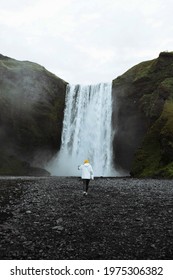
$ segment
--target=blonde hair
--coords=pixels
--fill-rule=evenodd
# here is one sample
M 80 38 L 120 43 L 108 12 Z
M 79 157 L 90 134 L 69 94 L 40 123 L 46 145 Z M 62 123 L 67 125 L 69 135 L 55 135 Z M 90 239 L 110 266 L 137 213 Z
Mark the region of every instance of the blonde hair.
M 84 164 L 87 163 L 89 163 L 89 160 L 84 160 Z

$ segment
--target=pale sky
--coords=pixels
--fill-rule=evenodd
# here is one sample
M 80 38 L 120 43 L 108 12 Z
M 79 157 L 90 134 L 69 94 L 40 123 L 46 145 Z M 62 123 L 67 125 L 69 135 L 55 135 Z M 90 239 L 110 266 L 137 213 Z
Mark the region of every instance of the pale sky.
M 18 60 L 27 60 L 38 63 L 59 77 L 70 83 L 77 84 L 77 83 L 90 84 L 101 82 L 108 82 L 122 74 L 130 68 L 140 62 L 156 58 L 161 51 L 173 51 L 173 0 L 0 0 L 0 53 Z

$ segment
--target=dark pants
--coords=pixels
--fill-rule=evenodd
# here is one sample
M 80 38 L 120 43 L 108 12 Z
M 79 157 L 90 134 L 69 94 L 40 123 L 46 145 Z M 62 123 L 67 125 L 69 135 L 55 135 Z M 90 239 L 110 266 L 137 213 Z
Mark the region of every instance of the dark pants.
M 82 179 L 83 181 L 83 190 L 87 192 L 88 191 L 90 179 Z

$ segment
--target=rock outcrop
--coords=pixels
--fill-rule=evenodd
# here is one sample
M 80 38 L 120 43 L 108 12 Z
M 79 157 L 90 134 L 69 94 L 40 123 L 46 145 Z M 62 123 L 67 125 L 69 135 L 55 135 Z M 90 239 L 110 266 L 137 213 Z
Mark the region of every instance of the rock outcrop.
M 47 174 L 47 172 L 38 168 L 34 170 L 31 166 L 43 167 L 46 162 L 52 155 L 56 153 L 60 146 L 62 126 L 65 102 L 65 93 L 67 83 L 54 75 L 38 64 L 26 61 L 19 61 L 0 55 L 0 174 L 5 175 L 22 175 Z
M 121 76 L 113 81 L 113 125 L 115 130 L 115 134 L 113 144 L 115 158 L 114 160 L 115 164 L 125 170 L 129 171 L 133 176 L 140 177 L 173 177 L 173 52 L 162 52 L 157 59 L 140 63 L 129 70 Z

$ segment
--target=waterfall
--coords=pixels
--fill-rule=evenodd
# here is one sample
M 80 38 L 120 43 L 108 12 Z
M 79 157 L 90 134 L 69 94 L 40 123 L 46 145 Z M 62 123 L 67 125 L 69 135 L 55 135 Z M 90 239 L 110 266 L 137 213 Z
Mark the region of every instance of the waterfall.
M 112 114 L 112 83 L 100 83 L 100 84 L 84 86 L 82 85 L 68 85 L 66 92 L 66 103 L 64 115 L 63 127 L 61 144 L 61 148 L 57 156 L 52 163 L 49 169 L 53 175 L 64 176 L 79 176 L 78 165 L 82 164 L 85 159 L 88 159 L 93 167 L 95 176 L 116 176 L 117 174 L 115 170 L 113 170 L 112 163 L 113 152 L 112 145 L 112 126 L 111 122 Z

